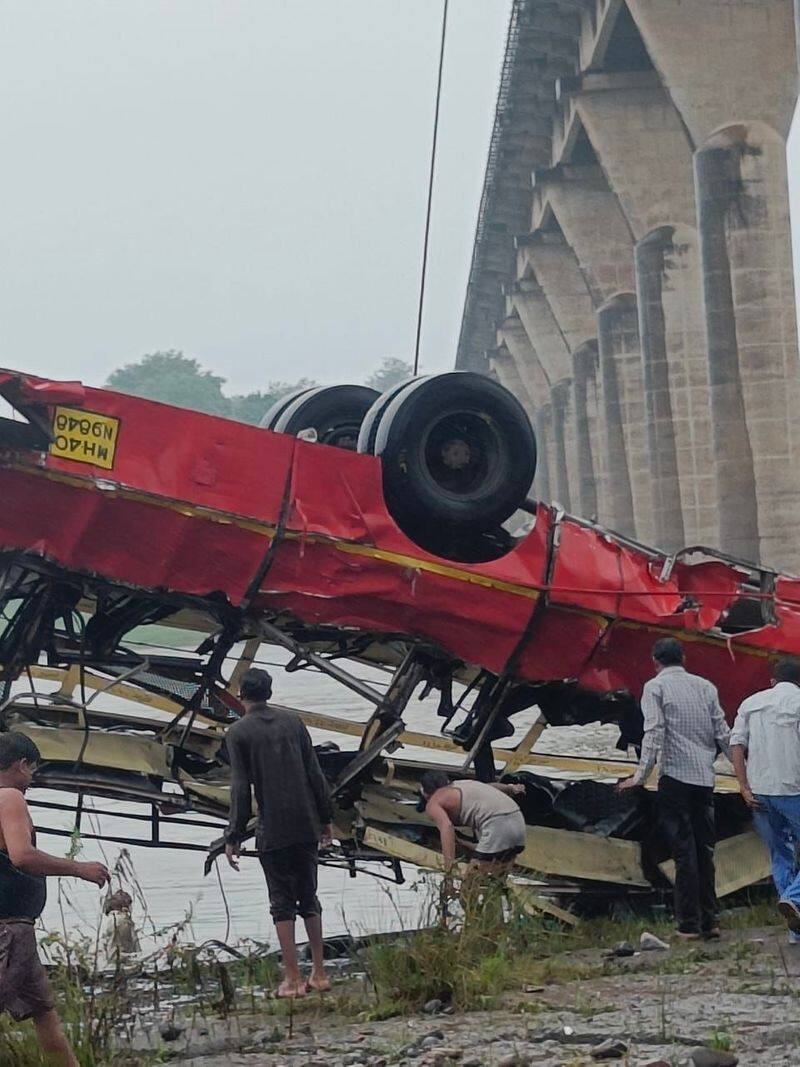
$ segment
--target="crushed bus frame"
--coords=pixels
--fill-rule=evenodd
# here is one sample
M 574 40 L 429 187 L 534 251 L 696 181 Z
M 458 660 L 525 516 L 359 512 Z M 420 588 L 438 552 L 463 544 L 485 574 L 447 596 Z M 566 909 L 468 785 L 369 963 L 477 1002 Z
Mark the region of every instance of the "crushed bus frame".
M 306 724 L 356 740 L 355 750 L 324 746 L 319 755 L 334 792 L 338 846 L 328 861 L 356 870 L 372 862 L 378 875 L 402 878 L 401 861 L 436 864 L 432 828 L 412 804 L 425 761 L 402 757 L 401 746 L 460 755 L 459 774 L 493 780 L 499 768 L 524 782 L 528 842 L 518 868 L 555 884 L 559 894 L 647 893 L 670 884 L 666 851 L 652 828 L 652 794 L 618 797 L 612 782 L 630 772 L 631 762 L 542 755 L 532 749 L 547 725 L 616 723 L 624 752 L 641 737 L 638 703 L 654 638 L 669 633 L 683 642 L 688 660 L 716 684 L 729 717 L 744 696 L 766 684 L 775 657 L 800 651 L 800 581 L 697 547 L 669 557 L 548 505 L 517 498 L 530 528 L 517 538 L 499 528 L 482 483 L 519 441 L 502 430 L 517 412 L 495 391 L 482 409 L 484 385 L 463 374 L 417 380 L 376 401 L 363 420 L 358 453 L 291 434 L 253 427 L 73 383 L 53 382 L 0 371 L 0 392 L 17 413 L 0 424 L 0 729 L 22 729 L 35 739 L 44 757 L 39 783 L 76 798 L 69 807 L 82 833 L 88 796 L 145 805 L 133 818 L 147 833 L 117 840 L 163 847 L 195 847 L 179 836 L 190 825 L 217 832 L 226 820 L 228 795 L 223 731 L 238 713 L 235 680 L 266 644 L 288 655 L 287 670 L 318 670 L 373 706 L 364 724 L 296 709 Z M 769 867 L 731 776 L 716 780 L 721 829 L 718 888 L 722 896 L 766 876 Z M 154 622 L 202 634 L 192 653 L 143 649 L 131 636 Z M 403 716 L 410 698 L 422 689 L 438 692 L 438 734 L 407 730 Z M 452 521 L 454 555 L 420 524 L 420 503 L 432 500 L 430 484 L 440 487 L 442 524 Z M 499 744 L 514 732 L 513 717 L 534 707 L 541 713 L 514 748 Z M 356 673 L 360 664 L 381 666 L 389 682 L 383 689 Z M 427 449 L 413 460 L 409 426 L 425 427 Z M 125 710 L 106 706 L 115 697 L 129 702 Z M 392 469 L 393 432 L 401 464 Z M 418 423 L 404 409 L 417 403 Z

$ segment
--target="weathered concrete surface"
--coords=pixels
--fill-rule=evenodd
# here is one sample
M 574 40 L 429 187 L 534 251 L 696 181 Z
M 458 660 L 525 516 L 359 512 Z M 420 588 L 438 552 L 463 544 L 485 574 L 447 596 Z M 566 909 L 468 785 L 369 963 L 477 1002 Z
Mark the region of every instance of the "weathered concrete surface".
M 797 96 L 797 61 L 792 0 L 626 0 L 654 64 L 681 115 L 696 146 L 702 145 L 714 132 L 735 119 L 746 122 L 759 122 L 773 126 L 784 140 L 788 134 Z
M 545 295 L 567 348 L 570 354 L 595 337 L 596 327 L 592 299 L 576 255 L 560 231 L 549 232 L 539 231 L 524 244 L 523 255 L 531 272 Z
M 519 989 L 502 996 L 493 1009 L 450 1015 L 415 1015 L 375 1021 L 351 1021 L 338 1009 L 336 990 L 325 1004 L 312 997 L 296 1005 L 290 1034 L 287 1014 L 265 1004 L 262 1015 L 245 1014 L 225 1020 L 177 1018 L 188 1029 L 171 1047 L 171 1061 L 183 1067 L 254 1067 L 264 1065 L 352 1067 L 356 1065 L 430 1067 L 461 1064 L 465 1067 L 522 1067 L 533 1064 L 549 1067 L 592 1063 L 591 1051 L 610 1037 L 620 1041 L 628 1051 L 615 1062 L 643 1065 L 662 1063 L 690 1066 L 691 1053 L 717 1035 L 717 1043 L 729 1044 L 742 1067 L 768 1067 L 799 1062 L 800 1026 L 796 1019 L 796 994 L 800 968 L 800 948 L 785 944 L 785 930 L 739 930 L 718 944 L 696 948 L 676 947 L 665 953 L 642 953 L 632 958 L 603 962 L 600 948 L 564 954 L 551 960 L 553 978 L 528 984 L 521 979 Z M 158 1045 L 158 1017 L 148 1020 L 154 1031 L 153 1045 Z
M 539 353 L 533 346 L 512 301 L 508 299 L 509 313 L 500 325 L 497 336 L 499 341 L 505 344 L 514 362 L 533 410 L 550 401 L 550 382 L 540 360 Z
M 549 215 L 553 216 L 567 242 L 573 251 L 595 307 L 621 292 L 630 292 L 635 288 L 632 232 L 617 197 L 611 190 L 599 165 L 564 165 L 536 173 L 533 200 L 532 231 L 547 229 Z
M 522 325 L 530 348 L 536 354 L 529 366 L 537 385 L 528 389 L 537 396 L 537 409 L 547 408 L 543 423 L 549 430 L 545 450 L 549 458 L 548 481 L 552 499 L 568 510 L 572 510 L 572 496 L 570 486 L 570 465 L 573 472 L 573 480 L 577 478 L 577 459 L 574 452 L 575 431 L 572 422 L 572 356 L 562 331 L 544 292 L 527 265 L 524 277 L 511 288 L 509 300 L 515 316 Z M 530 340 L 536 337 L 535 347 Z
M 691 146 L 674 105 L 652 73 L 631 75 L 618 74 L 585 76 L 570 96 L 575 116 L 584 126 L 605 169 L 634 238 L 640 336 L 648 400 L 646 409 L 647 437 L 653 483 L 653 515 L 641 524 L 652 529 L 655 544 L 672 551 L 687 543 L 719 543 L 719 533 L 712 448 L 709 386 L 695 213 Z M 638 504 L 635 519 L 643 518 Z
M 610 301 L 598 311 L 598 323 L 600 402 L 605 424 L 605 469 L 608 473 L 607 483 L 608 525 L 615 531 L 647 541 L 653 537 L 652 485 L 649 478 L 649 462 L 644 415 L 644 389 L 636 301 L 633 294 L 623 294 Z
M 582 285 L 572 277 L 578 307 L 586 317 L 582 332 L 598 331 L 595 309 L 620 293 L 632 291 L 634 284 L 633 240 L 627 222 L 599 167 L 567 165 L 536 173 L 531 230 L 553 231 L 555 225 L 575 256 L 574 264 L 582 279 Z M 573 350 L 573 389 L 580 485 L 577 496 L 580 513 L 632 536 L 637 535 L 632 517 L 627 511 L 622 517 L 611 502 L 615 490 L 609 482 L 608 451 L 609 442 L 603 405 L 598 345 L 592 340 Z
M 550 387 L 561 379 L 570 377 L 572 369 L 570 351 L 551 307 L 541 287 L 531 273 L 527 272 L 520 282 L 513 287 L 511 301 L 525 329 L 531 344 L 537 353 L 544 375 Z
M 667 310 L 664 298 L 664 283 L 668 276 L 667 265 L 675 255 L 673 227 L 663 227 L 653 232 L 636 245 L 636 269 L 640 343 L 642 347 L 643 385 L 646 401 L 646 420 L 653 492 L 653 521 L 657 543 L 668 551 L 676 551 L 685 544 L 685 537 L 676 446 L 676 433 L 670 384 L 686 372 L 682 362 L 678 363 L 668 347 Z
M 532 346 L 528 332 L 523 324 L 512 296 L 506 296 L 506 305 L 508 314 L 499 327 L 497 337 L 501 347 L 494 352 L 505 350 L 513 361 L 515 374 L 521 385 L 519 397 L 526 406 L 536 435 L 537 445 L 537 469 L 533 489 L 538 499 L 554 499 L 556 495 L 555 471 L 565 467 L 566 459 L 565 454 L 557 461 L 551 401 L 551 381 L 536 349 Z M 512 381 L 511 373 L 506 372 L 507 381 Z
M 519 283 L 514 305 L 551 388 L 559 386 L 553 414 L 566 453 L 561 463 L 573 510 L 597 505 L 598 520 L 669 549 L 696 542 L 769 564 L 800 571 L 800 380 L 789 225 L 785 143 L 799 88 L 795 21 L 800 22 L 800 0 L 515 0 L 505 74 L 481 214 L 470 292 L 495 292 Z M 516 231 L 517 261 L 491 254 L 498 230 L 528 214 Z M 594 336 L 599 343 L 595 376 L 576 378 L 574 356 Z M 532 161 L 533 183 L 524 193 L 517 183 L 512 205 L 498 183 L 500 174 L 519 175 Z M 457 363 L 469 366 L 467 342 L 473 333 L 478 298 L 469 297 Z M 505 132 L 527 115 L 537 151 L 517 149 L 518 132 Z M 515 29 L 515 18 L 540 29 L 535 46 Z M 638 362 L 629 356 L 632 311 L 637 319 Z M 615 302 L 625 293 L 625 315 Z M 589 457 L 595 492 L 588 484 Z
M 576 461 L 575 490 L 577 509 L 581 515 L 595 520 L 598 515 L 598 499 L 605 491 L 604 480 L 594 457 L 595 450 L 600 453 L 599 443 L 597 392 L 598 348 L 596 340 L 592 340 L 573 353 L 573 372 L 572 395 Z
M 559 229 L 555 227 L 546 231 L 540 231 L 521 243 L 520 254 L 526 276 L 538 284 L 569 359 L 569 377 L 561 378 L 553 387 L 553 408 L 557 425 L 562 422 L 567 475 L 567 482 L 561 489 L 560 502 L 575 512 L 589 517 L 597 514 L 598 489 L 595 479 L 594 444 L 588 433 L 587 390 L 585 378 L 578 383 L 574 376 L 575 357 L 588 346 L 596 346 L 596 322 L 592 297 L 575 253 Z
M 702 262 L 722 540 L 722 547 L 786 567 L 800 566 L 800 548 L 795 533 L 800 515 L 800 452 L 794 451 L 798 438 L 798 363 L 791 254 L 785 144 L 798 92 L 793 7 L 789 0 L 764 0 L 756 4 L 740 0 L 631 0 L 630 9 L 695 147 L 698 222 L 703 250 Z M 695 48 L 675 50 L 683 40 L 679 22 L 687 20 L 696 28 Z M 750 458 L 753 472 L 748 486 L 745 472 Z M 745 426 L 734 433 L 731 417 Z M 713 39 L 715 47 L 709 51 L 701 43 Z
M 539 499 L 552 500 L 557 499 L 556 480 L 556 455 L 552 411 L 552 407 L 549 402 L 536 410 L 533 422 L 533 428 L 536 435 L 537 447 L 537 469 L 534 484 L 539 494 Z
M 555 501 L 568 511 L 572 510 L 570 482 L 575 483 L 577 476 L 574 424 L 572 417 L 572 379 L 563 379 L 553 386 L 551 391 L 552 399 L 551 403 L 554 447 L 554 482 L 550 485 L 555 491 Z
M 800 566 L 800 544 L 796 543 L 800 508 L 800 388 L 784 143 L 776 135 L 739 126 L 720 132 L 696 154 L 699 217 L 701 221 L 703 276 L 706 305 L 716 455 L 720 487 L 731 487 L 720 495 L 721 523 L 731 550 L 735 550 L 734 521 L 755 524 L 759 535 L 758 557 L 773 564 L 793 568 Z M 756 516 L 751 516 L 753 501 L 742 493 L 741 479 L 730 465 L 746 461 L 746 451 L 751 452 Z M 740 441 L 731 441 L 730 420 L 723 417 L 733 409 L 743 411 L 747 435 Z
M 535 408 L 525 387 L 519 372 L 517 363 L 506 344 L 503 343 L 489 353 L 489 365 L 497 380 L 519 400 L 525 408 L 529 418 L 533 419 Z

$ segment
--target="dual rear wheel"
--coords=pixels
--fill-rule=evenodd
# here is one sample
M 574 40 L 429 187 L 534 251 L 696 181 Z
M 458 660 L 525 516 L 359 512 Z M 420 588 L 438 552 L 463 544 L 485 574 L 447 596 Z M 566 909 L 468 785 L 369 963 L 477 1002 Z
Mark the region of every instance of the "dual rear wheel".
M 529 492 L 536 466 L 536 441 L 527 416 L 519 401 L 493 379 L 471 372 L 453 372 L 410 379 L 380 395 L 362 386 L 319 387 L 302 390 L 277 402 L 262 420 L 262 427 L 293 434 L 313 429 L 317 440 L 381 457 L 385 498 L 391 514 L 403 531 L 421 547 L 447 558 L 478 562 L 504 554 L 511 542 L 501 525 L 523 504 Z

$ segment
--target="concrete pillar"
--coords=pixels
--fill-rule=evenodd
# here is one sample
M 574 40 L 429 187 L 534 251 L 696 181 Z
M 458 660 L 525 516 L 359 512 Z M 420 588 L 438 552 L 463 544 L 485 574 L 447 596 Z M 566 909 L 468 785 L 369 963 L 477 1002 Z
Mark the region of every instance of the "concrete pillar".
M 501 344 L 487 353 L 487 359 L 490 370 L 494 373 L 498 381 L 521 402 L 529 417 L 533 422 L 534 406 L 521 378 L 516 364 L 506 344 Z
M 569 463 L 569 457 L 574 457 L 574 434 L 572 430 L 571 405 L 571 380 L 565 379 L 552 386 L 552 411 L 554 458 L 554 468 L 551 474 L 551 487 L 556 501 L 567 511 L 572 511 Z M 573 483 L 578 478 L 573 469 Z
M 692 149 L 680 117 L 666 92 L 651 73 L 583 76 L 579 89 L 570 91 L 575 107 L 622 208 L 635 240 L 635 262 L 643 277 L 637 279 L 637 290 L 645 297 L 640 321 L 643 355 L 647 360 L 649 381 L 655 371 L 661 393 L 646 409 L 648 447 L 655 450 L 651 456 L 657 517 L 651 528 L 659 547 L 675 549 L 680 541 L 716 545 L 720 539 L 710 427 L 710 397 L 692 166 Z
M 575 253 L 560 232 L 546 232 L 538 231 L 530 236 L 524 243 L 522 251 L 547 299 L 569 352 L 574 352 L 597 335 L 593 302 Z
M 553 429 L 552 406 L 548 403 L 538 408 L 534 417 L 534 430 L 537 442 L 537 472 L 534 484 L 536 498 L 550 504 L 556 494 L 554 488 L 554 472 L 555 449 Z
M 592 304 L 597 308 L 621 292 L 630 292 L 634 287 L 634 245 L 629 225 L 599 166 L 577 166 L 568 164 L 535 173 L 533 228 L 545 227 L 554 219 L 575 256 Z M 608 470 L 608 438 L 603 405 L 597 342 L 591 341 L 573 353 L 573 407 L 576 419 L 576 437 L 580 460 L 580 513 L 605 525 L 613 525 L 617 518 L 609 504 L 608 484 L 617 472 Z M 593 476 L 594 488 L 589 485 L 589 463 Z M 584 446 L 587 432 L 590 449 Z M 632 526 L 625 532 L 634 535 Z M 624 476 L 627 480 L 627 463 Z
M 704 143 L 714 132 L 733 121 L 762 122 L 774 127 L 786 140 L 797 96 L 797 66 L 793 0 L 627 0 L 628 7 L 644 40 L 650 55 L 696 146 Z
M 655 540 L 659 548 L 674 553 L 684 546 L 684 529 L 671 396 L 663 286 L 668 276 L 667 260 L 673 253 L 673 228 L 665 227 L 654 232 L 636 245 L 636 267 L 639 332 L 641 345 L 649 454 L 651 463 Z M 673 376 L 685 375 L 685 367 L 673 370 Z
M 720 514 L 726 533 L 722 546 L 729 552 L 794 570 L 800 565 L 800 371 L 798 361 L 784 142 L 775 133 L 738 127 L 716 135 L 696 156 L 697 183 L 712 390 L 715 407 L 714 434 L 720 480 Z M 746 421 L 747 433 L 733 441 L 730 430 L 730 413 Z M 744 495 L 740 468 L 750 462 L 753 474 Z
M 528 386 L 540 398 L 542 384 L 546 389 L 547 400 L 542 404 L 546 411 L 549 439 L 548 464 L 550 497 L 569 511 L 572 506 L 567 450 L 573 437 L 569 424 L 572 410 L 571 397 L 572 358 L 562 332 L 542 288 L 527 268 L 527 276 L 514 285 L 509 298 L 522 323 L 531 348 L 536 354 L 535 360 L 525 361 L 529 372 L 536 380 L 536 386 Z M 577 478 L 577 471 L 573 464 L 573 476 Z
M 575 254 L 559 230 L 551 232 L 537 232 L 521 242 L 523 256 L 529 270 L 535 276 L 568 355 L 570 373 L 552 387 L 554 422 L 562 422 L 570 505 L 575 514 L 592 517 L 597 515 L 597 491 L 594 483 L 593 442 L 588 430 L 587 381 L 576 382 L 574 378 L 575 356 L 590 342 L 595 344 L 596 323 L 591 296 Z M 538 344 L 538 334 L 534 333 L 534 344 Z
M 605 507 L 611 529 L 630 537 L 647 538 L 648 529 L 639 529 L 633 515 L 652 515 L 651 507 L 635 508 L 631 467 L 635 465 L 637 496 L 647 495 L 647 484 L 640 484 L 640 455 L 645 445 L 643 430 L 643 401 L 638 432 L 628 419 L 636 392 L 642 398 L 641 366 L 636 301 L 632 293 L 613 299 L 598 311 L 598 336 L 600 392 L 605 428 L 605 469 L 610 473 L 605 488 Z
M 493 359 L 508 359 L 513 368 L 504 362 L 504 371 L 508 381 L 517 380 L 528 401 L 528 408 L 537 442 L 537 470 L 533 487 L 534 496 L 538 499 L 549 501 L 551 497 L 551 483 L 550 470 L 554 462 L 553 422 L 552 418 L 550 385 L 539 359 L 538 353 L 533 347 L 511 299 L 507 297 L 507 305 L 510 311 L 498 330 L 498 340 L 502 343 L 492 353 Z
M 604 488 L 598 480 L 594 455 L 597 450 L 597 418 L 596 393 L 597 343 L 593 341 L 581 347 L 573 355 L 572 406 L 575 442 L 576 472 L 575 483 L 577 492 L 576 509 L 579 515 L 596 520 L 598 516 L 598 497 Z
M 499 326 L 497 333 L 498 341 L 504 345 L 514 363 L 517 374 L 530 400 L 532 411 L 550 401 L 550 382 L 543 368 L 537 351 L 532 344 L 529 336 L 511 300 L 507 300 L 510 312 Z
M 559 379 L 572 376 L 571 355 L 565 339 L 548 301 L 540 285 L 530 274 L 515 284 L 511 297 L 511 301 L 538 356 L 549 389 Z
M 789 224 L 785 145 L 797 96 L 797 65 L 793 0 L 628 0 L 632 14 L 693 143 L 702 262 L 722 545 L 730 551 L 776 566 L 800 568 L 800 410 L 798 406 L 798 361 Z M 688 23 L 694 29 L 691 39 L 682 30 Z

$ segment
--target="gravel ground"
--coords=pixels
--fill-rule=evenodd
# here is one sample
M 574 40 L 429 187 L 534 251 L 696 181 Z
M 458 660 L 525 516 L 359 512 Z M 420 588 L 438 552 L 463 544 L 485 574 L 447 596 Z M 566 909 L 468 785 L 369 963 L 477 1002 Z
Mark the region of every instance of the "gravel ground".
M 797 1008 L 800 991 L 800 946 L 787 945 L 785 930 L 776 929 L 731 931 L 718 943 L 674 946 L 667 952 L 643 952 L 627 958 L 604 959 L 601 949 L 558 956 L 559 964 L 594 965 L 598 977 L 522 989 L 504 996 L 494 1010 L 454 1015 L 437 1014 L 395 1018 L 377 1022 L 354 1022 L 343 1017 L 336 993 L 324 1003 L 315 997 L 297 1004 L 290 1030 L 288 1015 L 237 1016 L 226 1021 L 174 1019 L 181 1036 L 166 1043 L 159 1032 L 165 1021 L 154 1017 L 146 1043 L 163 1047 L 171 1062 L 188 1067 L 254 1067 L 264 1065 L 340 1067 L 400 1064 L 409 1067 L 482 1067 L 513 1067 L 524 1064 L 575 1066 L 597 1062 L 591 1055 L 605 1041 L 618 1043 L 616 1061 L 633 1066 L 691 1064 L 693 1051 L 716 1037 L 716 1044 L 730 1047 L 739 1063 L 750 1066 L 800 1063 L 800 1023 Z

